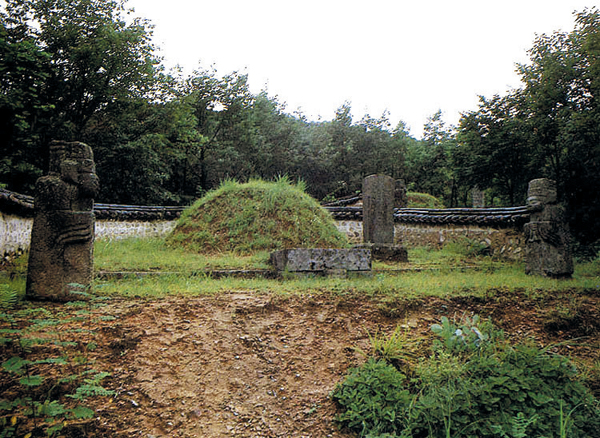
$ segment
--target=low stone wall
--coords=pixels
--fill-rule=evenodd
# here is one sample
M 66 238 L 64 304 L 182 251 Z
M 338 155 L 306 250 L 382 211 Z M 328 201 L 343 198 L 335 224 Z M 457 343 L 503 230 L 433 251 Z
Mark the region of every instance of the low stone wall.
M 423 246 L 428 246 L 436 248 L 440 248 L 449 242 L 463 240 L 465 237 L 489 248 L 490 254 L 515 259 L 521 259 L 525 244 L 524 234 L 521 227 L 507 228 L 484 227 L 475 225 L 464 225 L 444 224 L 440 225 L 430 224 L 418 224 L 395 222 L 394 242 L 408 248 Z M 361 244 L 363 240 L 362 221 L 342 220 L 337 222 L 338 229 L 347 235 L 353 244 Z
M 499 256 L 518 260 L 522 258 L 525 246 L 525 239 L 522 228 L 503 228 L 481 227 L 474 225 L 451 225 L 412 224 L 396 223 L 395 228 L 395 239 L 402 242 L 405 247 L 429 246 L 440 248 L 449 242 L 458 241 L 468 239 L 483 245 L 488 248 L 490 255 Z
M 0 254 L 5 258 L 12 254 L 20 254 L 28 249 L 30 241 L 33 222 L 33 218 L 26 218 L 0 212 Z
M 529 207 L 520 207 L 476 209 L 397 209 L 394 214 L 396 244 L 401 243 L 405 248 L 425 245 L 439 247 L 450 241 L 467 238 L 487 246 L 492 254 L 513 258 L 520 258 L 524 247 L 523 225 L 529 221 Z M 122 239 L 132 237 L 148 238 L 165 236 L 174 228 L 177 218 L 184 207 L 138 206 L 95 204 L 96 226 L 96 239 Z M 32 197 L 0 189 L 0 254 L 6 259 L 28 250 L 34 210 Z M 347 235 L 353 244 L 363 244 L 362 207 L 331 206 L 327 208 L 336 221 L 338 228 Z
M 95 229 L 96 235 L 96 239 L 109 239 L 116 240 L 134 237 L 141 238 L 162 238 L 169 234 L 175 226 L 177 221 L 173 220 L 164 220 L 148 222 L 140 221 L 125 221 L 103 220 L 97 220 Z

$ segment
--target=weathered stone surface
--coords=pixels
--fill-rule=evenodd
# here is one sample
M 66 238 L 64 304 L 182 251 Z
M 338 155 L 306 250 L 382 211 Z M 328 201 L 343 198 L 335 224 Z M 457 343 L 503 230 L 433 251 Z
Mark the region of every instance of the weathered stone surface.
M 384 175 L 371 175 L 363 180 L 363 235 L 364 243 L 384 244 L 393 244 L 394 238 L 394 221 L 393 217 L 395 182 L 391 177 Z
M 394 202 L 394 208 L 406 208 L 408 205 L 408 198 L 407 189 L 405 184 L 403 180 L 399 179 L 395 181 Z
M 407 251 L 402 247 L 401 242 L 395 246 L 394 239 L 395 226 L 394 221 L 394 204 L 404 202 L 402 198 L 406 194 L 402 180 L 394 181 L 391 177 L 384 175 L 373 175 L 363 179 L 363 246 L 371 249 L 372 258 L 385 261 L 408 261 Z
M 527 203 L 531 210 L 529 223 L 525 224 L 524 229 L 526 244 L 525 254 L 526 270 L 527 274 L 546 276 L 556 278 L 567 278 L 571 276 L 574 270 L 571 248 L 571 240 L 564 209 L 561 205 L 557 203 L 556 185 L 554 181 L 546 179 L 531 180 L 529 186 Z
M 408 254 L 407 250 L 403 247 L 399 245 L 368 244 L 363 244 L 356 247 L 358 248 L 369 249 L 371 252 L 372 259 L 380 261 L 397 262 L 408 262 Z
M 331 273 L 338 274 L 341 272 L 371 272 L 371 250 L 355 248 L 349 249 L 298 248 L 277 251 L 271 254 L 271 264 L 279 271 L 286 271 L 300 273 Z
M 94 229 L 93 198 L 97 194 L 99 186 L 91 148 L 84 143 L 76 142 L 69 143 L 55 141 L 50 144 L 50 161 L 49 174 L 36 181 L 35 213 L 31 237 L 26 293 L 28 298 L 66 301 L 82 299 L 79 295 L 74 295 L 73 291 L 89 287 L 93 273 L 93 251 Z M 81 286 L 72 287 L 73 283 Z
M 478 186 L 474 186 L 471 191 L 472 197 L 473 208 L 485 208 L 485 192 L 481 190 Z

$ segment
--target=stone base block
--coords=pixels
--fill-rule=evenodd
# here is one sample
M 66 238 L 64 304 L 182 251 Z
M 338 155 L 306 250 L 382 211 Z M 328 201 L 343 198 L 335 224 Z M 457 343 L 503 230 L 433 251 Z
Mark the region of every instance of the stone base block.
M 344 276 L 350 273 L 371 273 L 371 251 L 368 249 L 357 248 L 347 249 L 315 249 L 297 248 L 277 251 L 272 253 L 270 259 L 271 264 L 279 271 L 285 271 L 295 273 L 331 275 L 338 276 Z
M 401 262 L 408 262 L 408 255 L 407 250 L 403 247 L 399 245 L 373 244 L 363 244 L 356 246 L 356 248 L 367 249 L 371 251 L 372 259 L 380 261 Z

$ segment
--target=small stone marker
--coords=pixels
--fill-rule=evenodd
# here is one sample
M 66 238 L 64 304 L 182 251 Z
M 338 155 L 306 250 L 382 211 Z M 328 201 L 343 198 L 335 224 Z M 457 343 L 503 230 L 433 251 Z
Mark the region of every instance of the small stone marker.
M 529 183 L 527 203 L 530 210 L 530 222 L 524 225 L 526 244 L 525 254 L 526 274 L 538 275 L 556 278 L 570 278 L 573 272 L 573 264 L 570 235 L 564 209 L 557 201 L 556 185 L 554 181 L 547 179 L 536 179 Z
M 277 251 L 272 253 L 270 259 L 271 264 L 279 271 L 286 271 L 301 274 L 345 275 L 350 273 L 363 274 L 371 274 L 371 251 L 367 249 L 354 248 L 350 249 L 297 248 Z
M 472 200 L 473 208 L 484 208 L 485 206 L 485 192 L 481 190 L 478 186 L 474 186 L 476 187 L 473 187 L 471 192 L 472 196 Z
M 91 147 L 83 143 L 54 141 L 50 145 L 50 159 L 49 174 L 37 179 L 35 191 L 35 213 L 31 236 L 26 292 L 28 298 L 61 301 L 82 300 L 81 296 L 72 292 L 88 288 L 92 281 L 93 269 L 94 216 L 93 211 L 94 198 L 99 188 Z
M 391 177 L 384 175 L 372 175 L 363 179 L 363 244 L 359 247 L 371 249 L 373 258 L 379 260 L 408 262 L 408 258 L 406 249 L 394 243 L 394 219 L 393 212 L 396 199 L 398 186 Z
M 395 181 L 394 204 L 394 208 L 406 208 L 408 205 L 408 200 L 407 189 L 405 184 L 403 180 L 399 179 Z

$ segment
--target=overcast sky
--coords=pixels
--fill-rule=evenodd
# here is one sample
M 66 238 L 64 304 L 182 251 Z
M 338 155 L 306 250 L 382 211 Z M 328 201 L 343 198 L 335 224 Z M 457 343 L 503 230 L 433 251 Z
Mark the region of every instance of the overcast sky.
M 358 121 L 366 113 L 378 118 L 387 109 L 393 126 L 403 119 L 408 125 L 413 136 L 420 137 L 425 119 L 441 109 L 446 123 L 456 124 L 461 112 L 477 109 L 478 95 L 490 96 L 520 86 L 514 63 L 528 62 L 527 51 L 532 47 L 536 34 L 551 33 L 556 30 L 571 31 L 574 25 L 573 11 L 581 11 L 598 3 L 592 0 L 366 0 L 131 0 L 126 4 L 135 9 L 135 15 L 149 19 L 155 25 L 154 40 L 169 67 L 179 63 L 188 73 L 199 66 L 207 68 L 214 64 L 220 75 L 238 71 L 247 73 L 252 91 L 256 94 L 263 89 L 287 104 L 288 113 L 300 109 L 310 120 L 332 120 L 336 111 L 346 100 L 351 103 L 354 120 Z

